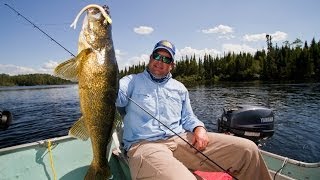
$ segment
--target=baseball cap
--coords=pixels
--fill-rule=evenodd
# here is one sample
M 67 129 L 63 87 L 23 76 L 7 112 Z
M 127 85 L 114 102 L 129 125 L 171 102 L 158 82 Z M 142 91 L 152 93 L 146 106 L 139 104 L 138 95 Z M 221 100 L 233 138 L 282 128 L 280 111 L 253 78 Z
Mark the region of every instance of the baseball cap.
M 175 50 L 175 46 L 170 42 L 166 40 L 162 40 L 158 42 L 154 47 L 153 52 L 154 52 L 158 49 L 163 49 L 167 50 L 170 54 L 173 60 L 174 60 Z

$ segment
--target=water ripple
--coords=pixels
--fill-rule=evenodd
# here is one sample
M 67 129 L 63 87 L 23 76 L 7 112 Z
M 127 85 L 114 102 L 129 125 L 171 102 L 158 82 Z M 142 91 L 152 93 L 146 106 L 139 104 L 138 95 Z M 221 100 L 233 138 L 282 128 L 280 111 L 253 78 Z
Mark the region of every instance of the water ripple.
M 258 105 L 264 106 L 273 109 L 275 116 L 275 132 L 274 136 L 263 144 L 262 149 L 294 159 L 307 162 L 320 162 L 320 140 L 319 136 L 320 128 L 320 87 L 320 83 L 308 84 L 270 84 L 248 83 L 228 83 L 211 86 L 202 86 L 190 89 L 190 96 L 193 109 L 195 113 L 206 125 L 209 130 L 213 132 L 217 132 L 217 120 L 221 115 L 225 106 L 233 106 L 241 104 Z M 78 85 L 66 85 L 62 86 L 22 87 L 0 88 L 0 108 L 10 110 L 13 114 L 14 120 L 11 126 L 5 131 L 0 131 L 0 148 L 66 135 L 69 129 L 76 120 L 81 116 L 79 106 L 78 89 Z

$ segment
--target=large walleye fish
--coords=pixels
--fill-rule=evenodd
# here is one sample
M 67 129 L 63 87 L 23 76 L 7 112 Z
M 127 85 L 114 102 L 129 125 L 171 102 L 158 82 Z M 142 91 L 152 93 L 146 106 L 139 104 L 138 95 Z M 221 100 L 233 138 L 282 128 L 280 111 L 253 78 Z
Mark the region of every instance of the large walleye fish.
M 109 179 L 112 175 L 107 161 L 106 152 L 108 143 L 111 138 L 116 109 L 115 102 L 118 91 L 118 70 L 112 38 L 111 25 L 111 21 L 107 7 L 103 7 L 91 4 L 85 7 L 80 11 L 72 25 L 75 26 L 80 16 L 83 12 L 88 11 L 84 20 L 82 29 L 79 36 L 78 50 L 79 54 L 75 57 L 59 65 L 55 69 L 55 74 L 60 77 L 71 80 L 77 80 L 79 87 L 80 107 L 82 116 L 72 127 L 69 131 L 69 135 L 85 140 L 90 137 L 92 145 L 93 155 L 93 159 L 86 175 L 85 179 Z

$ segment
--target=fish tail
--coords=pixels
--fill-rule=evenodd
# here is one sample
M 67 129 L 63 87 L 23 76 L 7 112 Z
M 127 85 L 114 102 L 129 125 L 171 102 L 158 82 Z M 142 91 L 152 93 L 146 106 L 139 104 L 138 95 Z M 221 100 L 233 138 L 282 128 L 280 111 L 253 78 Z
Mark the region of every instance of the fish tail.
M 113 179 L 113 176 L 109 167 L 110 166 L 95 166 L 91 164 L 84 179 L 87 180 L 104 180 Z

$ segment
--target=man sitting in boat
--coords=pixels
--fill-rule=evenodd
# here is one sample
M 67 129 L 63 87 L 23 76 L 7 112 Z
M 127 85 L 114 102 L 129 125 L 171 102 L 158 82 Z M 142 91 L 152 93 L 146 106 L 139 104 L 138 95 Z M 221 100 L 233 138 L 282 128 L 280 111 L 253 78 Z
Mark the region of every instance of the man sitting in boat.
M 125 113 L 123 121 L 124 125 L 123 141 L 125 150 L 127 151 L 128 160 L 132 179 L 197 179 L 192 172 L 196 170 L 212 172 L 220 171 L 225 172 L 234 178 L 242 180 L 255 179 L 271 179 L 269 172 L 263 159 L 255 143 L 246 139 L 217 133 L 207 132 L 204 123 L 199 120 L 193 112 L 190 102 L 188 91 L 184 85 L 178 81 L 172 78 L 171 71 L 174 67 L 175 46 L 170 41 L 162 40 L 156 44 L 150 56 L 149 63 L 146 68 L 142 73 L 129 75 L 124 77 L 120 80 L 120 84 L 117 102 L 116 103 L 117 107 L 124 109 Z

